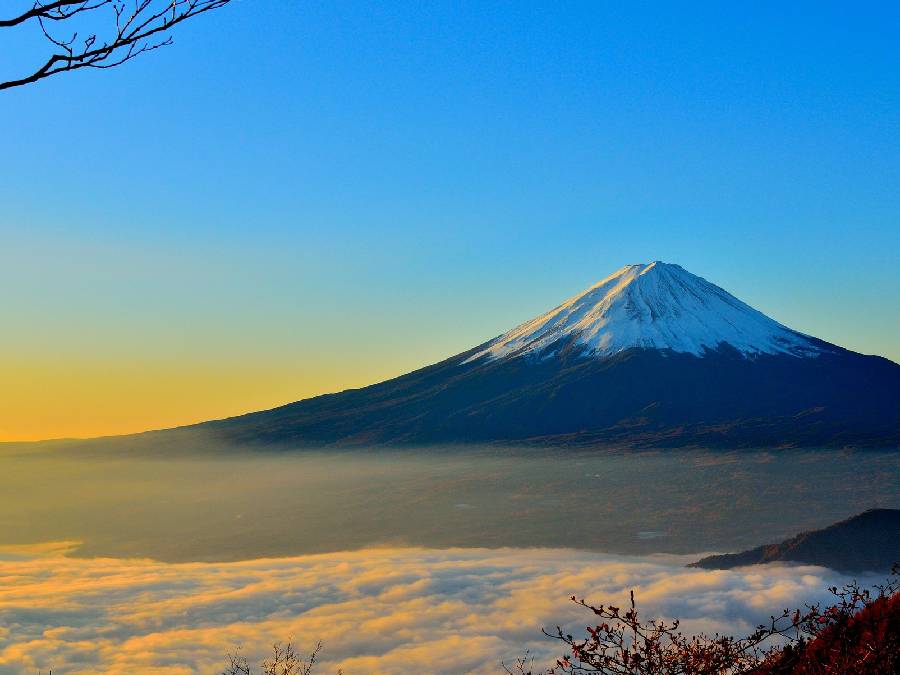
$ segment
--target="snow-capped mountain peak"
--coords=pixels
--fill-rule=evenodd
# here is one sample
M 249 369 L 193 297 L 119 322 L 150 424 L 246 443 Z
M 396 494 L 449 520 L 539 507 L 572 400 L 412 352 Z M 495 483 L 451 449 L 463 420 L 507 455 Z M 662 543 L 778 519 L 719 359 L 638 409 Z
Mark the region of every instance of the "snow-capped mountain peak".
M 657 262 L 626 266 L 548 312 L 519 326 L 491 341 L 485 349 L 470 357 L 467 362 L 486 357 L 493 359 L 524 355 L 551 357 L 557 345 L 573 344 L 584 348 L 584 354 L 603 358 L 631 348 L 667 350 L 700 356 L 727 345 L 747 356 L 782 353 L 800 357 L 817 355 L 821 350 L 809 337 L 788 328 L 749 306 L 717 286 L 687 271 L 679 265 Z

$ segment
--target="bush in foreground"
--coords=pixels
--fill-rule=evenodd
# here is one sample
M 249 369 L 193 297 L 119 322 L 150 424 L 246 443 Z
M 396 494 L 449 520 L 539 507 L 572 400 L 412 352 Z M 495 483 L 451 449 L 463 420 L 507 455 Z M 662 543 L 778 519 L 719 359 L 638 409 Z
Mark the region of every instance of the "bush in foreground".
M 745 638 L 717 635 L 683 635 L 676 620 L 669 623 L 654 619 L 644 620 L 639 616 L 632 591 L 630 606 L 624 609 L 609 605 L 592 605 L 573 596 L 572 600 L 594 614 L 596 625 L 587 627 L 585 637 L 577 638 L 557 627 L 555 632 L 545 634 L 566 644 L 570 653 L 559 660 L 545 675 L 851 675 L 896 675 L 900 669 L 900 578 L 896 565 L 891 581 L 872 590 L 862 588 L 857 582 L 829 589 L 836 598 L 830 606 L 810 605 L 803 610 L 785 610 Z M 528 657 L 504 668 L 509 675 L 535 675 Z

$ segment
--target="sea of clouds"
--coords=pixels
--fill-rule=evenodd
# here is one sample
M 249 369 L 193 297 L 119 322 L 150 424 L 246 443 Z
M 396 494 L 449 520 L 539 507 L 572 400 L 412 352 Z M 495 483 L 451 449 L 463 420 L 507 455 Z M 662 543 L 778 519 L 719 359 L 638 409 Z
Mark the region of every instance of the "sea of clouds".
M 143 559 L 81 558 L 70 556 L 74 543 L 0 548 L 0 674 L 48 671 L 64 675 L 130 673 L 163 674 L 222 673 L 226 653 L 238 647 L 253 661 L 261 660 L 272 642 L 293 637 L 303 649 L 323 640 L 324 652 L 317 673 L 329 674 L 341 667 L 347 675 L 427 673 L 501 673 L 500 660 L 510 662 L 528 650 L 545 664 L 563 653 L 562 645 L 541 635 L 541 628 L 561 624 L 581 633 L 592 617 L 567 599 L 574 594 L 596 602 L 624 602 L 629 589 L 634 589 L 640 608 L 648 615 L 682 618 L 687 631 L 746 633 L 775 611 L 827 598 L 826 587 L 847 580 L 824 568 L 770 565 L 731 571 L 685 569 L 686 557 L 626 557 L 563 549 L 457 549 L 385 548 L 284 558 L 215 563 L 166 563 Z

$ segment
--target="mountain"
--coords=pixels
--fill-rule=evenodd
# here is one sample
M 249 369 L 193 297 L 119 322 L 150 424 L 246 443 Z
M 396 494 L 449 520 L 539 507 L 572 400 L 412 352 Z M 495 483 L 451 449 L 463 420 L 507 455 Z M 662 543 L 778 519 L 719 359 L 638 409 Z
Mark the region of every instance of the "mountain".
M 765 545 L 739 553 L 709 556 L 688 566 L 710 569 L 725 569 L 756 564 L 780 561 L 804 563 L 823 566 L 842 571 L 855 572 L 869 571 L 888 572 L 894 563 L 900 563 L 900 509 L 874 509 L 822 529 L 803 533 L 777 544 Z
M 199 425 L 204 432 L 239 443 L 314 445 L 410 444 L 484 442 L 526 442 L 650 447 L 699 446 L 713 447 L 832 446 L 900 447 L 900 366 L 886 359 L 855 353 L 783 326 L 713 284 L 671 263 L 628 265 L 550 311 L 494 339 L 437 364 L 369 387 L 320 396 L 266 411 Z
M 745 355 L 772 354 L 789 354 L 797 356 L 814 356 L 823 350 L 822 346 L 806 336 L 791 330 L 772 320 L 711 283 L 686 271 L 678 265 L 656 262 L 646 265 L 628 265 L 545 314 L 523 324 L 494 340 L 466 360 L 474 361 L 483 356 L 493 359 L 522 355 L 546 358 L 558 347 L 572 342 L 593 358 L 606 358 L 632 348 L 666 350 L 700 356 L 725 344 Z

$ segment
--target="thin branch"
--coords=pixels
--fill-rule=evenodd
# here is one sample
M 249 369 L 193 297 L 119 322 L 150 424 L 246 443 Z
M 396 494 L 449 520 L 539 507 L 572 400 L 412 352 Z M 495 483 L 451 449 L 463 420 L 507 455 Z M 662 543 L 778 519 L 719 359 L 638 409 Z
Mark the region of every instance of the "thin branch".
M 57 74 L 84 68 L 111 68 L 122 64 L 144 53 L 172 44 L 170 30 L 184 21 L 229 4 L 231 0 L 166 0 L 156 3 L 152 0 L 135 0 L 133 8 L 127 11 L 123 0 L 59 0 L 45 5 L 38 2 L 31 11 L 13 20 L 20 23 L 30 18 L 36 19 L 46 40 L 59 50 L 51 55 L 46 62 L 32 73 L 24 77 L 0 83 L 0 90 L 26 85 Z M 78 13 L 96 9 L 107 5 L 112 9 L 114 16 L 114 29 L 111 38 L 98 44 L 97 32 L 88 36 L 81 47 L 76 50 L 77 31 L 69 38 L 56 38 L 45 25 L 44 20 L 58 21 Z
M 93 10 L 110 3 L 114 0 L 96 0 L 92 3 L 88 0 L 56 0 L 45 4 L 37 0 L 31 9 L 9 19 L 0 19 L 0 28 L 16 26 L 30 20 L 42 18 L 55 21 L 64 20 L 79 13 Z

